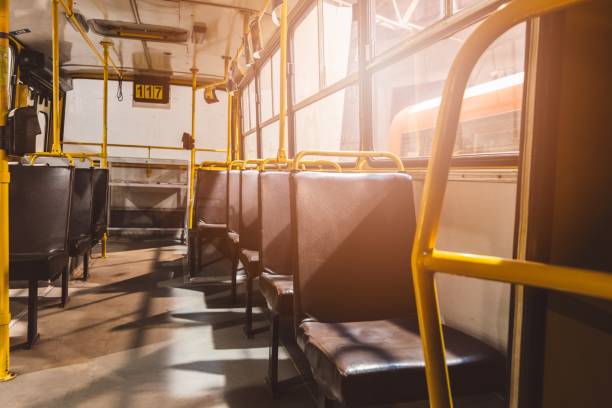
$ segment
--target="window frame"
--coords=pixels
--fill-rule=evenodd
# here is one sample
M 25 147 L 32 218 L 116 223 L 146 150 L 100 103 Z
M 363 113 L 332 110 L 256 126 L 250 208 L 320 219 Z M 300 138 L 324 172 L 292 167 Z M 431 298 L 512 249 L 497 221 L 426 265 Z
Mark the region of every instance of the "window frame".
M 456 11 L 453 0 L 444 0 L 444 16 L 420 32 L 403 40 L 378 55 L 374 55 L 375 43 L 375 29 L 374 0 L 361 1 L 358 7 L 358 41 L 357 48 L 359 63 L 358 70 L 333 84 L 325 85 L 325 61 L 322 0 L 301 0 L 289 14 L 287 69 L 287 98 L 288 152 L 290 157 L 294 157 L 296 144 L 295 119 L 296 112 L 349 86 L 356 85 L 359 93 L 360 141 L 363 150 L 373 150 L 372 89 L 373 77 L 375 73 L 480 21 L 484 19 L 509 0 L 485 0 Z M 293 101 L 295 82 L 292 65 L 294 58 L 292 45 L 296 28 L 311 11 L 313 7 L 318 7 L 319 49 L 319 91 L 297 103 Z M 484 168 L 517 167 L 519 162 L 519 152 L 513 153 L 489 153 L 455 156 L 450 160 L 453 167 L 473 167 Z M 266 46 L 263 58 L 255 63 L 248 71 L 240 86 L 241 92 L 253 79 L 259 83 L 258 76 L 262 65 L 271 60 L 279 48 L 279 32 L 277 29 Z M 261 158 L 261 129 L 275 122 L 281 115 L 273 113 L 272 117 L 262 122 L 260 118 L 260 87 L 256 84 L 257 120 L 255 128 L 243 133 L 243 137 L 257 131 L 258 145 L 258 157 Z M 426 168 L 429 158 L 400 158 L 407 168 Z M 389 165 L 387 160 L 371 160 L 373 166 L 380 167 Z M 526 35 L 525 65 L 529 54 L 528 34 Z

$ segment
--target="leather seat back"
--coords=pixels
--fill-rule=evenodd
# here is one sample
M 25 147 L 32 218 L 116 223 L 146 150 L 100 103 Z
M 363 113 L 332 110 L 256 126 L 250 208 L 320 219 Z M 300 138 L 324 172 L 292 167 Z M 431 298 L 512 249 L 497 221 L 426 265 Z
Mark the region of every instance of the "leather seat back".
M 74 172 L 74 177 L 71 204 L 70 218 L 69 239 L 70 240 L 85 236 L 91 236 L 92 214 L 92 185 L 93 169 L 87 168 L 76 168 Z
M 295 292 L 297 317 L 308 316 L 324 322 L 340 322 L 373 320 L 412 316 L 415 312 L 414 296 L 411 272 L 411 253 L 415 229 L 415 215 L 411 177 L 405 174 L 393 173 L 355 173 L 349 174 L 310 172 L 303 172 L 292 175 L 292 219 L 295 230 L 294 254 L 296 279 Z
M 259 211 L 259 171 L 255 170 L 243 170 L 241 176 L 240 201 L 240 247 L 244 249 L 253 250 L 260 250 L 260 234 Z
M 74 169 L 69 167 L 29 166 L 16 165 L 10 167 L 9 204 L 10 254 L 46 254 L 52 251 L 67 251 L 67 245 L 71 196 Z
M 227 174 L 227 226 L 229 231 L 239 233 L 240 222 L 239 218 L 240 206 L 240 186 L 241 178 L 240 176 L 241 170 L 229 170 Z
M 260 204 L 261 242 L 261 259 L 263 269 L 268 272 L 284 275 L 292 275 L 291 248 L 292 235 L 291 228 L 290 195 L 290 172 L 270 171 L 260 173 Z
M 227 221 L 227 176 L 226 171 L 204 170 L 197 170 L 197 177 L 194 208 L 195 212 L 194 217 L 196 224 L 201 221 L 211 224 L 225 224 Z
M 101 237 L 107 230 L 107 212 L 109 180 L 109 169 L 95 168 L 92 175 L 92 233 L 95 239 Z

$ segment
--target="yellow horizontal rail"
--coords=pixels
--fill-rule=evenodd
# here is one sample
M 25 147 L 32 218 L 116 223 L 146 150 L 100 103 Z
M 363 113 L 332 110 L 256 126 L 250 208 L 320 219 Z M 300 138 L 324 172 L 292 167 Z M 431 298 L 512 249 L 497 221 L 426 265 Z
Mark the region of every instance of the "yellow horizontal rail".
M 612 276 L 611 272 L 598 271 L 526 261 L 471 254 L 434 250 L 433 252 L 423 255 L 421 261 L 424 267 L 428 270 L 470 277 L 531 286 L 596 297 L 612 300 Z
M 294 169 L 299 169 L 303 161 L 302 159 L 306 156 L 340 157 L 354 157 L 358 159 L 373 158 L 387 158 L 392 160 L 396 167 L 395 171 L 404 171 L 404 167 L 403 164 L 398 156 L 390 152 L 378 151 L 334 151 L 312 150 L 304 150 L 297 153 L 294 159 L 293 166 Z M 354 170 L 361 170 L 359 167 Z
M 174 146 L 152 145 L 123 144 L 114 144 L 110 143 L 106 145 L 109 147 L 130 148 L 136 148 L 152 150 L 169 150 L 182 151 L 182 150 L 189 151 L 181 147 Z M 102 146 L 102 143 L 88 142 L 65 141 L 61 144 L 66 145 L 93 146 Z M 197 148 L 193 150 L 203 152 L 226 153 L 228 150 L 224 149 Z
M 105 61 L 103 56 L 100 52 L 96 47 L 91 39 L 88 35 L 83 29 L 80 24 L 73 12 L 72 7 L 72 1 L 60 0 L 58 1 L 63 7 L 67 16 L 75 27 L 91 50 L 95 55 L 103 66 L 105 65 Z M 123 74 L 116 64 L 113 59 L 109 55 L 109 61 L 111 65 L 116 73 L 118 77 L 122 77 Z

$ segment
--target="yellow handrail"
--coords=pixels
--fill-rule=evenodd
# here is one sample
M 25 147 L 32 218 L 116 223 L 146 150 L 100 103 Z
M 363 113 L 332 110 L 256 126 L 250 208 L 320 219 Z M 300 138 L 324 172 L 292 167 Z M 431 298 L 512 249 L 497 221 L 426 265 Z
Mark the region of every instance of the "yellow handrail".
M 299 169 L 303 157 L 308 156 L 314 156 L 335 157 L 339 156 L 344 157 L 354 157 L 360 159 L 380 157 L 391 159 L 396 167 L 395 171 L 404 171 L 404 167 L 403 164 L 398 156 L 390 152 L 378 151 L 334 151 L 312 150 L 304 150 L 297 153 L 293 162 L 293 169 L 295 170 Z
M 552 12 L 581 3 L 586 0 L 514 0 L 482 22 L 465 42 L 451 66 L 445 85 L 434 136 L 433 145 L 423 192 L 412 255 L 412 270 L 420 331 L 426 367 L 426 374 L 430 404 L 433 408 L 453 406 L 452 396 L 446 362 L 443 335 L 434 278 L 434 272 L 452 273 L 512 283 L 533 285 L 550 289 L 562 290 L 612 299 L 612 275 L 575 268 L 566 268 L 516 260 L 469 255 L 435 250 L 436 239 L 450 167 L 452 153 L 455 142 L 464 91 L 472 71 L 479 58 L 494 40 L 514 25 L 533 17 Z
M 156 145 L 148 145 L 126 144 L 109 143 L 107 146 L 109 147 L 132 148 L 138 148 L 152 150 L 172 150 L 181 151 L 185 149 L 181 147 L 170 146 Z M 61 144 L 66 145 L 93 146 L 102 146 L 102 143 L 88 142 L 65 141 Z M 195 151 L 203 152 L 226 153 L 227 149 L 225 149 L 196 148 Z
M 34 164 L 36 160 L 40 157 L 51 157 L 68 159 L 69 163 L 70 166 L 74 166 L 74 159 L 73 155 L 69 153 L 59 152 L 36 152 L 38 153 L 26 154 L 28 155 L 25 155 L 30 157 L 30 164 Z
M 241 160 L 234 160 L 228 164 L 228 170 L 230 170 L 235 167 L 239 170 L 240 170 L 244 169 L 245 163 L 245 161 Z

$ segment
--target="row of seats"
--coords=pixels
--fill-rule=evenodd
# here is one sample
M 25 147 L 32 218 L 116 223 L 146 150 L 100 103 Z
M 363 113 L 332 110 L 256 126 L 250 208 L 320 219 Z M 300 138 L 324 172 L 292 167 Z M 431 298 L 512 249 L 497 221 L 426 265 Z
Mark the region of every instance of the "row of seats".
M 412 284 L 410 256 L 415 229 L 415 215 L 412 179 L 405 173 L 348 173 L 239 170 L 217 171 L 200 170 L 198 174 L 196 212 L 197 227 L 191 232 L 198 237 L 192 248 L 198 254 L 203 237 L 226 237 L 233 245 L 232 292 L 234 297 L 238 258 L 244 265 L 247 277 L 245 332 L 250 338 L 256 333 L 252 326 L 252 291 L 254 279 L 259 278 L 259 287 L 266 300 L 271 319 L 271 336 L 268 381 L 274 394 L 279 393 L 278 368 L 278 348 L 281 340 L 288 347 L 296 343 L 309 367 L 309 373 L 317 383 L 327 407 L 337 402 L 349 406 L 384 404 L 427 399 L 424 363 Z M 501 354 L 481 341 L 445 325 L 444 331 L 449 369 L 455 395 L 501 392 L 505 383 L 505 362 Z
M 31 348 L 37 339 L 38 281 L 51 281 L 62 276 L 61 306 L 64 307 L 68 299 L 68 285 L 70 273 L 69 262 L 71 257 L 83 256 L 84 279 L 87 279 L 89 254 L 92 247 L 101 240 L 106 231 L 106 211 L 108 191 L 108 169 L 80 168 L 60 166 L 10 164 L 9 168 L 11 179 L 9 187 L 9 232 L 10 258 L 9 281 L 28 281 L 28 319 L 27 346 Z

